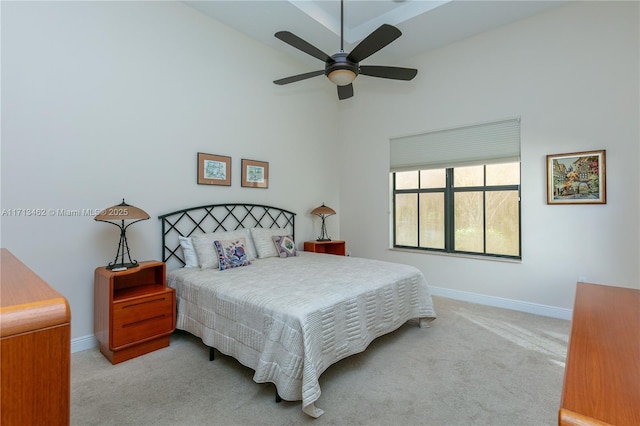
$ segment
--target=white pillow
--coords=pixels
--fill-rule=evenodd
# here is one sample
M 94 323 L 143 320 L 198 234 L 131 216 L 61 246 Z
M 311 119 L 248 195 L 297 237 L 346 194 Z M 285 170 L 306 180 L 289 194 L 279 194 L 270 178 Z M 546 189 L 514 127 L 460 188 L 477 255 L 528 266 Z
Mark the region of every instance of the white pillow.
M 227 240 L 245 238 L 247 242 L 246 248 L 250 260 L 254 260 L 257 255 L 248 229 L 240 229 L 233 231 L 226 231 L 211 233 L 194 235 L 191 237 L 200 268 L 202 269 L 215 268 L 219 268 L 218 254 L 213 241 L 220 240 Z
M 181 244 L 184 259 L 185 263 L 184 267 L 199 267 L 197 256 L 193 246 L 191 238 L 187 237 L 179 236 L 180 246 Z
M 251 228 L 251 234 L 258 258 L 279 257 L 278 251 L 272 237 L 275 236 L 291 235 L 286 229 L 276 228 Z
M 249 228 L 245 228 L 247 229 L 244 229 L 246 241 L 246 248 L 248 253 L 249 259 L 250 260 L 254 260 L 258 258 L 257 251 Z

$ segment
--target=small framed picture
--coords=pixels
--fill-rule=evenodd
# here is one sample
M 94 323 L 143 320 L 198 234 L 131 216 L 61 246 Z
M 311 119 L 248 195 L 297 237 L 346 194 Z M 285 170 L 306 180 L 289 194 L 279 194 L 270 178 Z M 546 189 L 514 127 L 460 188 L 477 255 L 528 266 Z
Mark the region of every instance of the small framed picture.
M 605 150 L 578 152 L 565 154 L 547 155 L 547 204 L 606 204 L 606 183 Z
M 231 186 L 231 157 L 210 154 L 202 153 L 197 153 L 197 183 L 199 184 Z
M 269 163 L 265 162 L 246 159 L 242 159 L 242 174 L 241 187 L 268 188 L 269 174 Z

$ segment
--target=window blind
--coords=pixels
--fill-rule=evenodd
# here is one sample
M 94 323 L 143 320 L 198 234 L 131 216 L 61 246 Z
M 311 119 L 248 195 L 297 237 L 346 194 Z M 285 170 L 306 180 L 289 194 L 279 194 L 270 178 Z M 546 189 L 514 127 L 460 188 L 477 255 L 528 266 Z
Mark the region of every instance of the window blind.
M 499 121 L 472 125 L 395 138 L 390 139 L 390 168 L 391 172 L 466 166 L 520 161 L 520 118 L 512 118 Z

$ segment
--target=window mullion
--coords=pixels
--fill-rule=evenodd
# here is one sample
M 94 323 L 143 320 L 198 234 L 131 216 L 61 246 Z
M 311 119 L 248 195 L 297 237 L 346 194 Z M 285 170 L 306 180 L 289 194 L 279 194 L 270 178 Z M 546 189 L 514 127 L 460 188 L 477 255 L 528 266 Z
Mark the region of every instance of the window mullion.
M 487 254 L 487 206 L 486 195 L 487 191 L 486 190 L 487 186 L 486 171 L 486 164 L 483 167 L 483 189 L 482 193 L 483 209 L 482 214 L 483 212 L 483 254 Z
M 453 169 L 449 167 L 446 171 L 445 202 L 445 252 L 452 252 L 454 248 L 454 216 L 453 212 L 454 212 Z
M 417 247 L 421 247 L 420 237 L 420 198 L 421 178 L 421 174 L 422 173 L 418 172 L 418 182 L 416 196 L 416 206 L 417 218 L 416 222 L 417 230 L 416 228 L 417 236 Z

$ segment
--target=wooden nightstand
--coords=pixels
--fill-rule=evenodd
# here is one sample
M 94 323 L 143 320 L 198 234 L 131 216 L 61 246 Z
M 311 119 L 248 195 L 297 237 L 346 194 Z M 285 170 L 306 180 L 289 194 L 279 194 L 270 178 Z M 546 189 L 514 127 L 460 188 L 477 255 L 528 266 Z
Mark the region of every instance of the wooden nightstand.
M 114 272 L 103 267 L 96 268 L 94 286 L 94 333 L 99 343 L 102 354 L 115 364 L 170 345 L 170 334 L 175 330 L 176 313 L 175 290 L 166 286 L 166 267 L 163 262 L 153 261 L 143 261 L 137 267 L 118 272 Z
M 309 251 L 318 253 L 322 253 L 346 256 L 346 245 L 345 241 L 336 240 L 334 241 L 308 241 L 304 242 L 304 251 Z

